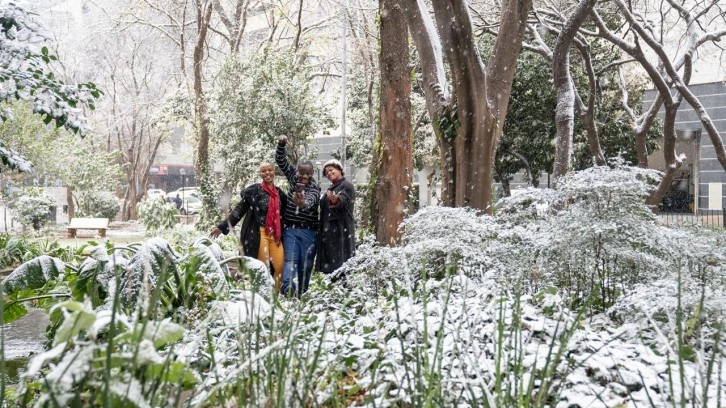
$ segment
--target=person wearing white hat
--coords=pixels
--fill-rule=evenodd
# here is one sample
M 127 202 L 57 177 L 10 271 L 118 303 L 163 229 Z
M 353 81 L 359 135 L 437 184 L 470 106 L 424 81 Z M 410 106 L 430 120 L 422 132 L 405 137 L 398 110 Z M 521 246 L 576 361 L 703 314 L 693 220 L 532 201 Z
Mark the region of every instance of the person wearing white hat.
M 316 270 L 326 274 L 330 274 L 339 268 L 346 261 L 355 255 L 355 230 L 354 209 L 355 193 L 354 186 L 345 178 L 342 164 L 338 160 L 332 159 L 323 164 L 323 176 L 329 180 L 331 185 L 322 197 L 320 203 L 320 232 L 318 238 L 316 265 Z

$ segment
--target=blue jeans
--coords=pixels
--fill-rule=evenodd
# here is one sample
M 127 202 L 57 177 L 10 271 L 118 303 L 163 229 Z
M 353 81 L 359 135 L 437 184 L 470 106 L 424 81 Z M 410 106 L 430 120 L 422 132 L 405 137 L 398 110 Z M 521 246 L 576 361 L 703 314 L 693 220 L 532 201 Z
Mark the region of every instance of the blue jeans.
M 283 232 L 284 266 L 283 282 L 280 291 L 283 294 L 287 294 L 288 290 L 294 286 L 298 298 L 308 290 L 312 270 L 316 253 L 316 249 L 317 231 L 312 229 L 286 227 Z M 297 282 L 293 286 L 293 278 L 297 277 Z

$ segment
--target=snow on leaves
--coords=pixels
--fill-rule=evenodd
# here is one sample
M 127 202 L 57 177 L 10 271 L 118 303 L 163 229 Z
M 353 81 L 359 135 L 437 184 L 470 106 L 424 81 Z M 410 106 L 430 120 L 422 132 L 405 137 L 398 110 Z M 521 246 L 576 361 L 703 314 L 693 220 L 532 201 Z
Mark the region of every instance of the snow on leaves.
M 22 264 L 17 268 L 6 278 L 0 284 L 3 294 L 9 294 L 24 289 L 37 289 L 42 287 L 49 281 L 53 279 L 62 279 L 65 269 L 65 264 L 59 259 L 47 255 L 43 255 Z
M 0 6 L 0 100 L 10 103 L 18 99 L 28 100 L 32 102 L 33 112 L 42 116 L 47 124 L 54 120 L 57 127 L 63 127 L 70 131 L 84 135 L 87 131 L 86 121 L 81 107 L 95 108 L 94 101 L 102 93 L 91 83 L 68 85 L 57 79 L 47 68 L 48 64 L 56 59 L 42 43 L 49 38 L 40 24 L 36 16 L 14 2 L 9 2 Z M 0 119 L 7 120 L 9 111 L 4 109 L 0 111 Z

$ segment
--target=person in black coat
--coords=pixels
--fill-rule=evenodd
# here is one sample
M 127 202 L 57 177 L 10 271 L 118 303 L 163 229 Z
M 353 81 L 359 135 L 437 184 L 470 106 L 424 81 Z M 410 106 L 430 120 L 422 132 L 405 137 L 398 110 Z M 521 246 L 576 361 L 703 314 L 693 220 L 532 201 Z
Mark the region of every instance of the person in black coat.
M 278 289 L 282 279 L 284 259 L 284 252 L 282 244 L 282 216 L 287 205 L 287 197 L 282 190 L 274 185 L 274 166 L 270 163 L 261 163 L 259 172 L 262 182 L 251 185 L 241 192 L 241 200 L 229 214 L 225 220 L 221 222 L 211 231 L 210 236 L 215 238 L 222 234 L 226 234 L 244 217 L 241 233 L 241 238 L 244 254 L 248 256 L 255 257 L 267 265 L 273 275 Z
M 318 237 L 316 264 L 316 270 L 329 275 L 337 269 L 347 260 L 355 255 L 355 232 L 354 209 L 355 193 L 353 184 L 345 179 L 342 164 L 337 160 L 333 159 L 325 163 L 323 167 L 323 174 L 332 184 L 322 196 L 320 203 L 320 231 Z

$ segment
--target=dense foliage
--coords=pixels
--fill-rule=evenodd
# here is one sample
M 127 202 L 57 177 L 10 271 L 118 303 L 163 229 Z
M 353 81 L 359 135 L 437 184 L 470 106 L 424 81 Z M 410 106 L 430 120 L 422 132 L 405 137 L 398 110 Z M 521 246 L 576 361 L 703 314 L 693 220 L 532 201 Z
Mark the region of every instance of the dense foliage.
M 147 200 L 138 203 L 137 208 L 139 219 L 150 232 L 154 232 L 160 230 L 173 228 L 177 221 L 176 217 L 179 215 L 179 211 L 176 207 L 174 203 L 168 203 L 162 200 Z
M 309 72 L 305 65 L 301 65 L 294 54 L 272 50 L 263 50 L 243 62 L 236 56 L 227 61 L 220 75 L 220 84 L 215 95 L 215 108 L 212 120 L 212 140 L 214 156 L 221 159 L 224 177 L 231 186 L 243 186 L 256 179 L 258 166 L 263 161 L 274 162 L 274 150 L 279 137 L 284 135 L 289 137 L 288 151 L 292 152 L 291 162 L 295 163 L 302 158 L 311 158 L 313 152 L 308 151 L 307 139 L 323 128 L 330 125 L 328 116 L 320 100 L 316 99 L 308 79 Z
M 272 297 L 272 281 L 264 266 L 249 259 L 234 279 L 220 248 L 205 239 L 179 245 L 157 238 L 129 247 L 94 245 L 72 260 L 43 256 L 25 262 L 3 284 L 6 319 L 17 317 L 22 298 L 50 296 L 40 302 L 51 311 L 53 348 L 33 359 L 11 402 L 73 401 L 106 405 L 157 406 L 185 403 L 191 406 L 334 406 L 514 406 L 525 399 L 531 407 L 613 404 L 659 407 L 711 406 L 726 397 L 723 387 L 726 340 L 723 335 L 725 269 L 724 232 L 666 228 L 642 205 L 642 196 L 650 191 L 659 173 L 615 164 L 571 174 L 557 190 L 530 190 L 499 202 L 494 218 L 465 209 L 428 207 L 406 219 L 402 247 L 379 247 L 366 239 L 356 254 L 332 279 L 315 276 L 310 292 L 301 300 Z
M 121 208 L 118 199 L 112 192 L 104 191 L 90 191 L 81 195 L 79 212 L 78 216 L 96 218 L 108 218 L 109 220 L 113 220 L 119 212 Z
M 55 210 L 56 203 L 54 198 L 45 193 L 42 189 L 36 188 L 28 188 L 25 195 L 20 196 L 11 201 L 9 205 L 15 218 L 22 225 L 27 228 L 31 228 L 38 232 L 47 222 L 51 210 Z
M 43 43 L 50 38 L 35 15 L 14 2 L 7 2 L 0 5 L 0 100 L 9 105 L 18 100 L 30 101 L 32 108 L 32 112 L 40 116 L 46 125 L 53 121 L 56 126 L 83 135 L 87 132 L 86 120 L 82 108 L 95 109 L 94 99 L 98 98 L 102 93 L 92 82 L 75 85 L 69 85 L 58 79 L 48 68 L 48 64 L 57 59 Z M 32 169 L 32 164 L 17 152 L 0 143 L 0 163 L 13 169 L 27 172 Z M 11 110 L 3 106 L 0 110 L 0 120 L 5 121 L 13 117 Z

